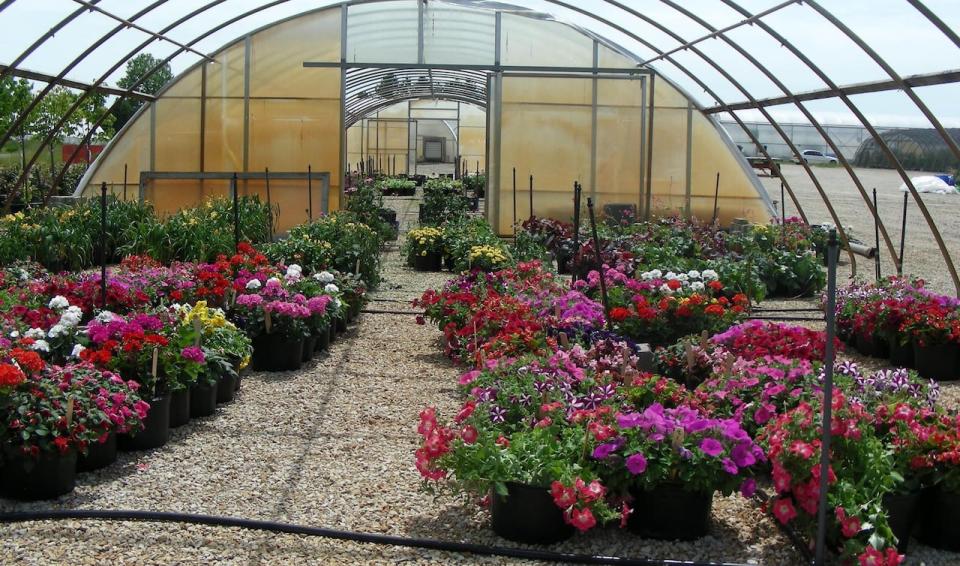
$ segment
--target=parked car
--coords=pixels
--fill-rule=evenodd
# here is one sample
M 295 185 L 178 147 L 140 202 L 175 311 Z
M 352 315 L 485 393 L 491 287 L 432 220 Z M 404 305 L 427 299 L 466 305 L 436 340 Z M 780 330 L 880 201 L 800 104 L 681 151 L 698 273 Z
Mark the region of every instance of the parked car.
M 817 150 L 805 150 L 800 153 L 804 162 L 814 164 L 837 164 L 838 160 L 836 156 L 828 153 L 826 154 Z M 800 159 L 794 156 L 793 163 L 800 164 Z

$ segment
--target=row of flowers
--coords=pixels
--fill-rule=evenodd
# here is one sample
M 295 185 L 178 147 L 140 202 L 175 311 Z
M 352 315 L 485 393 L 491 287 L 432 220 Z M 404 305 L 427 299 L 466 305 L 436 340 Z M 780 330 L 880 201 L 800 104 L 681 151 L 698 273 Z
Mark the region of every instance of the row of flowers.
M 169 403 L 169 396 L 199 387 L 215 390 L 228 380 L 232 392 L 240 370 L 271 352 L 256 345 L 266 338 L 297 344 L 296 361 L 313 356 L 314 344 L 304 351 L 302 344 L 330 332 L 331 327 L 355 315 L 366 300 L 366 285 L 360 275 L 326 270 L 311 272 L 294 263 L 273 262 L 250 245 L 242 242 L 233 256 L 219 256 L 214 262 L 161 264 L 149 257 L 131 256 L 109 270 L 104 298 L 99 273 L 50 273 L 35 264 L 18 264 L 3 270 L 0 289 L 0 467 L 24 456 L 35 459 L 51 454 L 87 453 L 92 445 L 106 442 L 111 434 L 138 435 L 156 402 Z
M 820 422 L 825 334 L 791 325 L 750 321 L 738 324 L 745 302 L 727 294 L 716 273 L 642 273 L 636 279 L 619 270 L 605 271 L 611 302 L 608 321 L 594 294 L 601 275 L 592 271 L 571 290 L 536 263 L 525 263 L 494 273 L 472 272 L 452 281 L 441 291 L 428 291 L 417 303 L 443 333 L 446 353 L 468 367 L 458 380 L 463 403 L 455 416 L 443 420 L 432 407 L 422 411 L 418 428 L 422 441 L 414 459 L 428 489 L 465 492 L 493 505 L 494 515 L 505 496 L 515 497 L 518 485 L 535 486 L 547 491 L 567 524 L 583 532 L 603 522 L 616 521 L 644 535 L 663 536 L 663 519 L 650 497 L 661 489 L 673 489 L 711 502 L 713 493 L 754 495 L 758 483 L 771 483 L 775 495 L 764 503 L 778 521 L 814 538 L 819 485 Z M 901 563 L 909 530 L 893 531 L 891 498 L 933 489 L 960 494 L 960 430 L 957 415 L 938 406 L 939 387 L 904 369 L 866 373 L 846 361 L 835 366 L 831 459 L 828 477 L 829 542 L 844 559 L 872 565 Z M 702 308 L 702 324 L 683 327 L 691 336 L 678 341 L 670 331 L 695 315 Z M 635 339 L 662 338 L 651 365 Z M 663 313 L 661 333 L 635 329 L 640 321 L 657 319 Z M 704 535 L 706 519 L 686 534 Z M 714 304 L 724 312 L 705 313 Z M 615 332 L 602 330 L 609 322 Z

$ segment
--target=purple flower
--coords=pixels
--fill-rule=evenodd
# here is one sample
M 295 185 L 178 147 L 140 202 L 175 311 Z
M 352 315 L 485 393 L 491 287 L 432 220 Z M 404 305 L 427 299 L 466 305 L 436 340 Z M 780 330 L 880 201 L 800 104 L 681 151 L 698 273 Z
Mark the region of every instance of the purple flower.
M 732 475 L 736 475 L 739 470 L 735 463 L 731 459 L 727 458 L 723 458 L 721 462 L 722 468 L 728 473 Z
M 598 445 L 593 451 L 592 456 L 595 459 L 605 459 L 611 454 L 625 445 L 626 441 L 625 437 L 620 437 L 615 440 Z
M 731 453 L 731 457 L 738 467 L 748 467 L 752 465 L 757 461 L 753 454 L 750 443 L 738 443 L 733 449 Z
M 636 475 L 644 472 L 647 467 L 647 459 L 640 453 L 636 453 L 626 458 L 626 466 L 632 475 Z
M 505 422 L 506 416 L 506 410 L 501 407 L 495 405 L 490 408 L 490 419 L 492 423 L 501 423 Z
M 199 364 L 203 364 L 205 361 L 205 356 L 201 348 L 194 346 L 188 346 L 181 351 L 181 356 L 185 359 L 192 361 Z
M 699 448 L 700 450 L 711 457 L 715 457 L 719 455 L 723 452 L 723 446 L 720 442 L 713 438 L 706 438 L 701 441 Z
M 752 478 L 746 478 L 742 483 L 740 487 L 740 492 L 743 497 L 748 498 L 752 497 L 756 491 L 756 481 Z

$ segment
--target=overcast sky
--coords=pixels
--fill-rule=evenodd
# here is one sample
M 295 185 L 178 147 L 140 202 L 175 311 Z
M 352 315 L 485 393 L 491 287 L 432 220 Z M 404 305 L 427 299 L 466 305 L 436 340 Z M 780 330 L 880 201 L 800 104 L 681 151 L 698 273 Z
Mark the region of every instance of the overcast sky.
M 902 76 L 960 69 L 960 50 L 904 0 L 819 0 L 821 5 L 840 18 Z M 800 49 L 839 84 L 888 79 L 886 72 L 819 14 L 805 5 L 792 4 L 762 19 Z M 0 37 L 0 62 L 7 64 L 66 15 L 81 6 L 73 0 L 19 0 L 0 14 L 5 32 Z M 55 75 L 118 23 L 99 13 L 84 13 L 20 64 L 24 68 Z M 728 33 L 793 91 L 817 90 L 825 85 L 796 58 L 756 26 L 743 26 Z M 782 95 L 778 87 L 720 39 L 709 39 L 696 45 L 715 60 L 756 98 Z M 921 114 L 903 93 L 893 92 L 852 97 L 877 126 L 928 126 Z M 137 30 L 124 30 L 102 45 L 68 72 L 67 77 L 88 83 L 99 78 L 123 55 L 150 37 Z M 292 0 L 240 21 L 198 43 L 195 48 L 207 54 L 245 33 L 284 17 L 328 4 L 327 0 Z M 610 39 L 644 59 L 655 56 L 651 50 L 622 33 L 545 0 L 511 0 L 516 4 L 549 14 Z M 566 0 L 615 23 L 662 49 L 672 49 L 678 43 L 661 31 L 600 0 Z M 223 0 L 221 4 L 191 21 L 169 31 L 167 35 L 180 42 L 187 43 L 211 26 L 265 2 L 254 0 Z M 657 0 L 619 0 L 623 4 L 658 21 L 688 41 L 709 33 L 706 29 Z M 960 84 L 920 88 L 915 91 L 947 126 L 960 127 Z M 711 86 L 717 95 L 728 102 L 743 100 L 746 96 L 694 53 L 686 51 L 675 54 L 676 60 Z M 680 4 L 719 29 L 744 19 L 721 0 L 678 0 Z M 156 32 L 202 4 L 199 0 L 169 0 L 166 5 L 137 20 L 142 27 Z M 653 66 L 685 89 L 706 107 L 716 102 L 675 66 L 660 60 Z M 817 117 L 828 123 L 853 123 L 857 122 L 840 101 L 817 101 L 808 104 Z M 960 30 L 960 0 L 926 0 L 926 4 L 953 29 Z M 122 17 L 130 17 L 154 0 L 103 0 L 98 4 Z M 783 0 L 738 0 L 752 14 L 781 4 Z M 777 120 L 802 121 L 801 113 L 791 106 L 771 109 Z M 171 43 L 154 41 L 145 50 L 162 58 L 177 49 Z M 172 63 L 175 75 L 197 61 L 197 56 L 189 53 L 176 57 Z M 114 85 L 123 72 L 122 66 L 106 80 Z M 744 112 L 746 118 L 756 117 L 756 112 Z M 491 0 L 479 0 L 475 3 L 496 4 Z

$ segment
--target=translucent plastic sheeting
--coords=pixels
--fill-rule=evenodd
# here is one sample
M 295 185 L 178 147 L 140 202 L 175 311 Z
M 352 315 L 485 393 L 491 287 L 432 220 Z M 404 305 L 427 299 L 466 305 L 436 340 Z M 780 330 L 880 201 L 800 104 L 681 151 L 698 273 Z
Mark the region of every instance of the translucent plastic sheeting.
M 486 114 L 485 110 L 469 104 L 460 104 L 459 139 L 460 156 L 466 162 L 469 172 L 474 173 L 479 169 L 483 173 L 486 169 Z
M 424 8 L 424 59 L 426 63 L 439 64 L 483 64 L 492 65 L 495 61 L 496 42 L 495 13 L 488 10 L 480 10 L 427 3 Z

